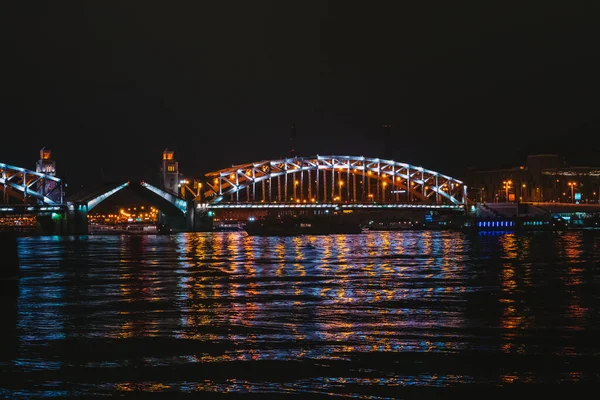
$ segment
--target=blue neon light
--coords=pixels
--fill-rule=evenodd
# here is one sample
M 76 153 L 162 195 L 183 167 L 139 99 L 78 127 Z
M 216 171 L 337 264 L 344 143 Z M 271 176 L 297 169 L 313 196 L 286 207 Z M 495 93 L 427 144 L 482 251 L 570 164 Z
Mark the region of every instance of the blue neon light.
M 87 211 L 89 211 L 99 204 L 101 202 L 115 193 L 121 190 L 129 185 L 129 181 L 117 187 L 89 201 L 87 205 Z
M 151 185 L 144 182 L 141 182 L 142 186 L 155 193 L 167 200 L 173 204 L 181 211 L 185 214 L 187 210 L 187 205 L 186 201 Z

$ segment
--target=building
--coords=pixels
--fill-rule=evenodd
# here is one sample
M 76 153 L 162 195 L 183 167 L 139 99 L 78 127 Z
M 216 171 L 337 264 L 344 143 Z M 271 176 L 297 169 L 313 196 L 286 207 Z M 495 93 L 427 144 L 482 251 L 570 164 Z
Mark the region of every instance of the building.
M 180 182 L 182 178 L 179 172 L 178 166 L 178 162 L 174 159 L 174 152 L 167 149 L 164 149 L 162 157 L 162 161 L 160 171 L 160 185 L 162 189 L 172 194 L 177 196 L 180 188 Z
M 554 154 L 538 154 L 528 156 L 525 165 L 502 169 L 470 170 L 466 173 L 465 180 L 469 187 L 469 200 L 475 202 L 548 202 L 571 203 L 600 203 L 600 167 L 574 166 L 568 165 L 562 157 Z
M 49 175 L 55 176 L 56 174 L 55 162 L 51 159 L 51 150 L 45 149 L 45 147 L 40 150 L 40 159 L 36 163 L 36 172 L 43 173 Z
M 174 156 L 174 151 L 166 149 L 163 152 L 159 178 L 160 188 L 171 194 L 187 200 L 202 199 L 201 193 L 202 185 L 201 181 L 194 178 L 185 178 L 183 174 L 179 170 L 179 165 Z

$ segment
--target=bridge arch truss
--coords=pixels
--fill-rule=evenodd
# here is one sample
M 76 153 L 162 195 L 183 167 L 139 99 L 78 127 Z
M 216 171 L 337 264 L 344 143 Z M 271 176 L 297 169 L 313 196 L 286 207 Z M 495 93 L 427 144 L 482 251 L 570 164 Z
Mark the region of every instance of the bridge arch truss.
M 8 197 L 21 197 L 26 204 L 31 198 L 39 204 L 54 205 L 63 204 L 63 183 L 61 179 L 54 176 L 11 165 L 0 163 L 0 189 L 2 193 L 1 203 L 8 203 Z
M 315 156 L 268 160 L 234 166 L 206 174 L 208 190 L 203 195 L 213 204 L 221 202 L 300 203 L 322 202 L 393 203 L 465 204 L 467 188 L 461 180 L 421 167 L 395 161 L 359 156 Z

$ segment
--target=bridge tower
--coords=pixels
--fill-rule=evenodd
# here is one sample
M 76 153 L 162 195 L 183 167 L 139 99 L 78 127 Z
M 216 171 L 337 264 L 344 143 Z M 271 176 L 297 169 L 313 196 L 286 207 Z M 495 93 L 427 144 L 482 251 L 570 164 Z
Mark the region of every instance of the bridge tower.
M 51 157 L 51 151 L 43 147 L 40 151 L 40 159 L 36 163 L 36 172 L 54 176 L 56 175 L 56 170 L 55 161 Z M 57 182 L 49 180 L 41 179 L 36 185 L 36 189 L 40 194 L 45 195 L 49 193 L 56 188 Z
M 176 196 L 178 196 L 180 181 L 180 176 L 178 168 L 178 163 L 174 157 L 174 152 L 167 149 L 163 151 L 162 159 L 160 179 L 160 184 L 162 189 Z

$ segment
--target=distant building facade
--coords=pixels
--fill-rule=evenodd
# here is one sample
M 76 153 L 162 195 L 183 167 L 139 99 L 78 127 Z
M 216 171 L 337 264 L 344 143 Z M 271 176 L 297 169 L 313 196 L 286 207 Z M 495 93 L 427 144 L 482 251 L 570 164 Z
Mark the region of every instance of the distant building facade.
M 464 179 L 469 188 L 469 200 L 475 202 L 549 202 L 572 203 L 598 203 L 600 199 L 600 167 L 569 166 L 561 156 L 550 154 L 528 155 L 526 164 L 510 168 L 479 170 L 468 170 Z

